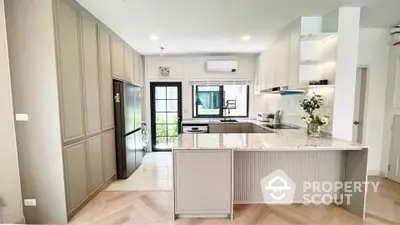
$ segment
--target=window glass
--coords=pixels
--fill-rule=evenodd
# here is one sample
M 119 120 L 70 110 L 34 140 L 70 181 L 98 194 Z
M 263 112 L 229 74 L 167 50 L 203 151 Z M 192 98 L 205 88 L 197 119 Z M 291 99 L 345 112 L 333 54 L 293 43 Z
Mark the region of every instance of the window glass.
M 220 86 L 193 86 L 193 111 L 194 117 L 248 117 L 248 85 L 222 85 Z
M 197 91 L 196 97 L 197 113 L 199 115 L 207 115 L 212 116 L 219 115 L 221 106 L 220 101 L 221 95 L 220 86 L 198 86 Z

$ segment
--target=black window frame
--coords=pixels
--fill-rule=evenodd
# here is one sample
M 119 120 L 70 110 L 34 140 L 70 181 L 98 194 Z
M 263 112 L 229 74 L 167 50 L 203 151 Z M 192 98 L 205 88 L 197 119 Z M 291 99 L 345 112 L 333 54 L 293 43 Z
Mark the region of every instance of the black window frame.
M 223 85 L 207 85 L 210 86 L 219 86 L 220 96 L 220 105 L 223 107 L 220 107 L 218 115 L 198 115 L 198 108 L 196 104 L 197 100 L 198 87 L 201 86 L 208 86 L 206 85 L 192 85 L 192 118 L 248 118 L 249 116 L 249 98 L 250 90 L 249 85 L 246 85 L 246 91 L 247 95 L 246 100 L 246 115 L 244 116 L 225 116 L 223 115 L 224 111 L 224 100 L 225 102 L 224 95 L 224 90 Z

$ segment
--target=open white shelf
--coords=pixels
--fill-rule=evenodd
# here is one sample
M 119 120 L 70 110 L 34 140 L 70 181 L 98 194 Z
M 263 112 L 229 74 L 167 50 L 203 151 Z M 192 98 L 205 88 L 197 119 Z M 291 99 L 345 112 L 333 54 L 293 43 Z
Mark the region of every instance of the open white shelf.
M 336 86 L 334 85 L 309 85 L 306 87 L 310 89 L 313 88 L 333 88 Z
M 304 36 L 301 37 L 301 40 L 304 41 L 312 41 L 323 42 L 327 40 L 336 36 L 338 34 L 336 33 L 318 33 L 314 34 L 311 34 Z

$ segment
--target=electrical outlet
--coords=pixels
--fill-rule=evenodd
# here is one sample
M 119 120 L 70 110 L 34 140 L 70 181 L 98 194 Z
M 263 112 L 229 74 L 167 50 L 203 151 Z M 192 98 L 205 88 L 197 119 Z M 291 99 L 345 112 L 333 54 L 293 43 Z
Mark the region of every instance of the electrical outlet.
M 27 206 L 36 206 L 36 199 L 24 199 L 24 205 Z

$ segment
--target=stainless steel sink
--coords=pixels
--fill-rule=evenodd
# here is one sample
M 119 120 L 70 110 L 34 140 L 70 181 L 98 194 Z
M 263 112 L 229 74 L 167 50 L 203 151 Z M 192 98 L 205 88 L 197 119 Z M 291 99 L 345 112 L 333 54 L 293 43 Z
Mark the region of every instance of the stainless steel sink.
M 237 120 L 229 119 L 224 119 L 220 120 L 220 122 L 239 122 Z

